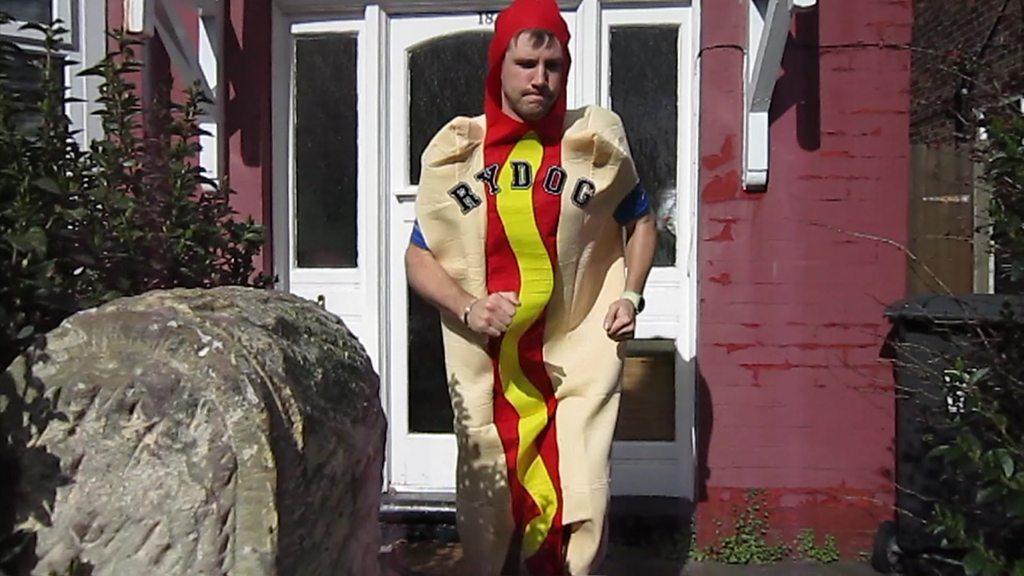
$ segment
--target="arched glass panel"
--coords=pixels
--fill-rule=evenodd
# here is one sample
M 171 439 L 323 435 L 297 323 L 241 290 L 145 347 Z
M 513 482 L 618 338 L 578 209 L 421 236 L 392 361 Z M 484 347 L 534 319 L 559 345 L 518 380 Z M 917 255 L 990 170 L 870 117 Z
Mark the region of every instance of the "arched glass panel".
M 420 158 L 429 141 L 439 129 L 456 116 L 475 116 L 483 113 L 483 97 L 485 78 L 487 71 L 487 49 L 493 33 L 489 31 L 471 31 L 441 37 L 418 45 L 408 52 L 409 95 L 409 182 L 414 185 L 418 183 L 420 174 Z
M 493 33 L 489 31 L 472 31 L 445 36 L 418 45 L 408 52 L 409 94 L 409 182 L 417 185 L 420 175 L 420 158 L 428 143 L 438 130 L 456 116 L 475 116 L 483 113 L 483 91 L 487 71 L 486 52 Z M 453 433 L 453 414 L 448 396 L 439 313 L 410 290 L 408 309 L 408 353 L 409 431 L 416 433 Z

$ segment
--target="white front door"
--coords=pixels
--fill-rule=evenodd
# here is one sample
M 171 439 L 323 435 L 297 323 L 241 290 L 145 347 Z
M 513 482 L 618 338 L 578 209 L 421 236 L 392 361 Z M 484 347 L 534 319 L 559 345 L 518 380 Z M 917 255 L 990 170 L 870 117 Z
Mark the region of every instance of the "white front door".
M 390 212 L 389 241 L 391 245 L 389 307 L 389 361 L 392 393 L 389 412 L 392 435 L 390 472 L 393 486 L 400 490 L 452 491 L 455 487 L 456 444 L 452 433 L 453 417 L 448 398 L 438 313 L 408 290 L 402 258 L 414 223 L 414 205 L 420 169 L 420 155 L 437 130 L 457 115 L 475 116 L 483 112 L 484 75 L 487 69 L 486 51 L 493 33 L 493 14 L 394 17 L 389 21 L 388 104 L 390 119 L 387 137 Z M 571 24 L 573 14 L 564 15 Z
M 403 257 L 413 225 L 420 155 L 435 131 L 454 116 L 481 114 L 487 46 L 493 30 L 494 13 L 447 15 L 388 14 L 372 5 L 360 16 L 331 18 L 319 13 L 275 18 L 275 128 L 289 137 L 275 140 L 275 260 L 288 290 L 317 301 L 342 317 L 368 349 L 381 376 L 389 429 L 386 482 L 394 491 L 454 491 L 456 449 L 444 370 L 439 315 L 407 289 Z M 572 32 L 573 69 L 567 92 L 570 108 L 594 102 L 612 108 L 623 117 L 641 178 L 651 194 L 661 233 L 657 261 L 646 292 L 649 307 L 640 318 L 636 342 L 628 348 L 620 426 L 613 451 L 613 494 L 693 496 L 693 466 L 695 311 L 695 194 L 692 75 L 695 34 L 690 8 L 603 9 L 597 0 L 583 0 L 575 11 L 564 14 Z M 449 6 L 438 1 L 437 14 Z

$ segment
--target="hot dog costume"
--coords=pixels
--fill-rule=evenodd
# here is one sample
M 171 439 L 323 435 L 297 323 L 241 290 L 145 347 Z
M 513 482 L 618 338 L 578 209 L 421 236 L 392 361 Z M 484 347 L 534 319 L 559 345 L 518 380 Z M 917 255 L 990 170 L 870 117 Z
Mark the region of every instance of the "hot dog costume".
M 602 324 L 610 304 L 621 297 L 625 277 L 622 228 L 612 214 L 638 181 L 621 122 L 614 113 L 595 106 L 567 112 L 564 90 L 545 119 L 523 124 L 502 113 L 500 70 L 509 42 L 525 29 L 550 30 L 562 44 L 566 77 L 569 69 L 569 32 L 553 0 L 517 0 L 498 16 L 490 49 L 484 116 L 457 118 L 441 129 L 424 151 L 416 209 L 418 224 L 436 260 L 461 287 L 476 297 L 502 291 L 517 292 L 521 303 L 507 332 L 498 340 L 477 334 L 454 318 L 442 318 L 446 368 L 458 442 L 457 503 L 459 530 L 470 574 L 500 575 L 509 550 L 519 554 L 532 574 L 588 574 L 601 552 L 609 489 L 609 457 L 618 409 L 621 360 Z

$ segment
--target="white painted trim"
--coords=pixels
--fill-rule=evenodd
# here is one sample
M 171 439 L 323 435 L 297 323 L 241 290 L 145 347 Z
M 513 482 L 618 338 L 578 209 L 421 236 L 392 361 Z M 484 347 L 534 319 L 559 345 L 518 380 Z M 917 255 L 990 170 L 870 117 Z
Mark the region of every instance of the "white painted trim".
M 291 31 L 292 35 L 309 34 L 348 33 L 359 33 L 364 26 L 361 22 L 354 20 L 331 20 L 329 21 L 298 22 L 291 24 Z
M 390 309 L 388 300 L 390 281 L 390 270 L 388 264 L 395 256 L 390 252 L 389 227 L 387 217 L 390 198 L 388 194 L 388 169 L 386 139 L 388 120 L 386 90 L 380 93 L 388 68 L 388 15 L 377 6 L 367 6 L 365 13 L 364 52 L 367 57 L 364 84 L 377 87 L 378 93 L 371 115 L 364 123 L 375 136 L 372 151 L 368 145 L 363 149 L 369 159 L 363 166 L 375 166 L 376 170 L 367 174 L 367 191 L 373 191 L 372 200 L 375 204 L 377 217 L 376 240 L 381 257 L 373 263 L 374 274 L 368 273 L 368 293 L 373 288 L 376 306 L 368 310 L 376 310 L 377 332 L 376 346 L 378 351 L 376 366 L 379 377 L 381 406 L 388 407 L 392 401 L 390 385 L 391 368 L 386 359 L 390 357 L 389 347 L 390 337 Z M 382 490 L 387 490 L 391 484 L 394 473 L 392 469 L 392 435 L 388 433 L 386 440 Z
M 366 7 L 376 5 L 392 17 L 419 14 L 472 14 L 482 11 L 496 12 L 508 6 L 510 0 L 448 0 L 441 8 L 436 0 L 275 0 L 283 14 L 307 14 L 324 13 L 354 15 L 362 14 Z M 605 0 L 601 3 L 607 6 L 640 8 L 645 7 L 678 6 L 680 2 L 671 0 Z M 558 4 L 563 11 L 575 11 L 582 4 L 582 0 L 557 0 Z
M 690 469 L 684 472 L 691 488 L 682 495 L 695 503 L 700 455 L 698 451 L 698 390 L 699 368 L 697 356 L 699 337 L 700 292 L 699 245 L 700 213 L 699 209 L 700 184 L 701 69 L 700 62 L 703 0 L 694 0 L 690 27 L 692 31 L 689 58 L 691 63 L 690 136 L 689 147 L 690 161 L 687 180 L 690 185 L 690 192 L 687 196 L 687 213 L 693 216 L 688 222 L 689 228 L 685 235 L 677 228 L 677 240 L 686 237 L 688 248 L 685 255 L 686 286 L 687 292 L 683 301 L 686 312 L 683 318 L 682 337 L 677 339 L 677 375 L 683 370 L 682 378 L 684 385 L 677 399 L 677 422 L 689 420 L 689 459 Z
M 175 70 L 188 85 L 198 81 L 202 89 L 213 99 L 214 92 L 203 74 L 200 64 L 199 48 L 189 37 L 186 31 L 186 27 L 175 9 L 163 2 L 152 2 L 154 28 L 159 35 Z M 214 105 L 220 104 L 214 101 Z
M 746 52 L 747 80 L 745 84 L 744 152 L 743 182 L 748 190 L 762 190 L 767 186 L 769 161 L 769 121 L 768 114 L 772 95 L 788 34 L 794 0 L 748 0 L 749 13 L 748 28 L 748 47 Z M 804 7 L 813 6 L 813 1 L 803 1 Z
M 272 137 L 272 173 L 273 181 L 271 198 L 272 214 L 272 244 L 274 270 L 278 279 L 276 289 L 290 291 L 291 262 L 290 253 L 291 239 L 290 228 L 290 185 L 292 176 L 291 163 L 291 137 L 290 132 L 292 109 L 291 73 L 292 69 L 292 41 L 287 21 L 275 5 L 271 10 L 272 35 L 271 44 L 271 83 Z
M 107 17 L 106 3 L 99 9 L 89 9 L 85 7 L 85 0 L 79 0 L 78 13 L 78 20 L 81 24 L 77 33 L 80 40 L 79 45 L 80 49 L 75 59 L 79 62 L 68 69 L 69 96 L 82 100 L 68 105 L 68 113 L 75 127 L 80 128 L 81 132 L 76 137 L 81 145 L 103 137 L 102 120 L 95 114 L 101 108 L 98 100 L 100 96 L 99 89 L 102 79 L 95 76 L 79 76 L 80 72 L 99 63 L 107 54 L 107 39 L 106 35 Z
M 123 0 L 123 6 L 124 16 L 123 27 L 128 33 L 143 34 L 150 36 L 153 32 L 153 2 L 144 0 Z
M 573 75 L 576 79 L 576 84 L 579 88 L 576 92 L 578 99 L 569 103 L 570 108 L 580 107 L 587 104 L 601 102 L 603 83 L 599 74 L 587 73 L 601 66 L 603 54 L 604 43 L 602 33 L 602 10 L 600 0 L 582 0 L 577 11 L 575 33 L 577 50 L 573 55 Z
M 370 169 L 380 166 L 380 150 L 383 137 L 381 129 L 381 100 L 379 77 L 379 63 L 383 54 L 378 35 L 367 34 L 367 29 L 374 24 L 379 31 L 380 21 L 380 9 L 371 6 L 353 31 L 357 36 L 357 151 L 358 158 L 357 181 L 357 234 L 358 242 L 357 269 L 361 274 L 360 282 L 363 293 L 362 311 L 365 330 L 361 340 L 369 355 L 374 366 L 379 370 L 381 366 L 379 316 L 376 311 L 381 307 L 379 280 L 384 260 L 376 255 L 384 253 L 380 231 L 386 225 L 382 221 L 380 207 L 380 171 Z
M 226 164 L 224 160 L 225 146 L 221 139 L 222 128 L 224 124 L 225 110 L 221 104 L 224 100 L 223 66 L 221 61 L 223 57 L 223 18 L 220 11 L 199 13 L 198 64 L 205 83 L 210 91 L 209 95 L 212 100 L 201 119 L 200 128 L 209 133 L 200 137 L 201 152 L 199 160 L 201 165 L 211 177 L 222 183 L 226 172 Z

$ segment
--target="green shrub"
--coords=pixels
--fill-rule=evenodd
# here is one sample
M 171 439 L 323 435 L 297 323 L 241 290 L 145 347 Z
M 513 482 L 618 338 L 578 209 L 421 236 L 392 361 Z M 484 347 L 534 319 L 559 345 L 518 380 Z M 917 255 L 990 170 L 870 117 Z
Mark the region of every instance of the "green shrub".
M 58 22 L 51 26 L 27 25 L 45 34 L 43 57 L 31 60 L 39 67 L 44 81 L 31 93 L 19 93 L 9 88 L 12 67 L 19 48 L 0 37 L 0 276 L 0 369 L 40 334 L 48 331 L 73 312 L 123 296 L 168 287 L 208 287 L 227 284 L 266 286 L 268 279 L 255 272 L 254 259 L 265 242 L 262 228 L 250 219 L 237 220 L 229 202 L 230 189 L 209 178 L 197 164 L 200 108 L 208 102 L 197 87 L 188 89 L 184 102 L 154 102 L 144 107 L 130 78 L 142 68 L 134 55 L 139 42 L 119 32 L 111 35 L 117 47 L 98 65 L 82 73 L 102 77 L 99 101 L 104 137 L 81 147 L 64 112 L 67 101 L 61 64 L 55 53 L 66 30 Z
M 991 237 L 999 268 L 999 273 L 1014 282 L 1024 281 L 1024 114 L 1017 112 L 1009 112 L 995 118 L 987 131 L 989 138 L 983 153 L 985 165 L 985 180 L 991 194 L 989 213 L 991 220 Z
M 1024 575 L 1024 420 L 1020 416 L 1024 411 L 1024 325 L 1015 323 L 985 337 L 983 368 L 969 368 L 962 360 L 946 373 L 945 391 L 948 398 L 958 398 L 955 409 L 942 415 L 945 421 L 936 427 L 938 435 L 926 439 L 931 449 L 929 455 L 942 463 L 941 483 L 958 489 L 944 491 L 935 503 L 929 530 L 940 538 L 949 560 L 960 563 L 967 574 L 1001 575 L 1005 574 Z

